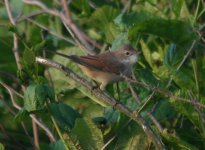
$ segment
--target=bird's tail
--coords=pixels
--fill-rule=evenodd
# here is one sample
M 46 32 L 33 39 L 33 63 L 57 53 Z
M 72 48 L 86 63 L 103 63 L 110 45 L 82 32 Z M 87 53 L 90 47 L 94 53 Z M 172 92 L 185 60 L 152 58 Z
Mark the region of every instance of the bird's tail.
M 48 50 L 45 51 L 56 55 L 57 55 L 61 56 L 65 58 L 67 58 L 73 61 L 74 62 L 79 63 L 77 64 L 81 64 L 81 62 L 79 56 L 73 55 L 68 55 L 61 53 Z

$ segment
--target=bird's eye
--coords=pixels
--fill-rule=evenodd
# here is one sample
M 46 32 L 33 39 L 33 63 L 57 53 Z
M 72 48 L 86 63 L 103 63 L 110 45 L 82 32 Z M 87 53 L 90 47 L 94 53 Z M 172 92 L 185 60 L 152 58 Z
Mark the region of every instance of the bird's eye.
M 126 56 L 129 56 L 130 54 L 131 53 L 127 51 L 126 53 L 125 51 Z

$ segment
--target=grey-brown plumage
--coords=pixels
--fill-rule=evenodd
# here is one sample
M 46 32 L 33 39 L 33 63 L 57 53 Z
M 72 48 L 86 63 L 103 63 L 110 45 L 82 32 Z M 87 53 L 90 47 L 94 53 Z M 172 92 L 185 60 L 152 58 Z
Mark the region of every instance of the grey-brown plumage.
M 84 73 L 91 78 L 101 83 L 100 87 L 103 91 L 107 84 L 111 83 L 116 82 L 123 79 L 121 75 L 130 76 L 132 71 L 132 66 L 136 63 L 137 59 L 137 54 L 134 50 L 132 46 L 128 45 L 123 45 L 120 49 L 113 52 L 108 51 L 108 52 L 100 54 L 93 56 L 90 55 L 86 56 L 82 56 L 70 55 L 70 56 L 56 52 L 59 55 L 68 58 L 79 65 L 79 66 Z

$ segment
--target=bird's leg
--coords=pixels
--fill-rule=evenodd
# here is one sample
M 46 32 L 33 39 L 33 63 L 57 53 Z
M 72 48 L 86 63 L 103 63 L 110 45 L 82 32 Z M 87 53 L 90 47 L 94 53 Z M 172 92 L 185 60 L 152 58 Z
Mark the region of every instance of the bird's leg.
M 98 83 L 94 80 L 93 80 L 95 84 L 95 85 L 92 86 L 92 90 L 94 90 L 98 88 L 99 88 L 99 87 Z
M 100 87 L 101 90 L 104 91 L 106 87 L 107 83 L 105 82 L 101 82 Z

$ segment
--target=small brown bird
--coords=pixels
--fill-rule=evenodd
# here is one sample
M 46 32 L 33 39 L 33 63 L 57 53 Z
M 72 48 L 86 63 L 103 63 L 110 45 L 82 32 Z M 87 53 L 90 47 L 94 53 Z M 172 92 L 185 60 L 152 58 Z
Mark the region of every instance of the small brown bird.
M 123 79 L 122 75 L 127 76 L 127 77 L 131 76 L 132 71 L 132 67 L 137 61 L 137 53 L 131 45 L 127 44 L 122 46 L 117 50 L 113 52 L 108 51 L 104 53 L 92 56 L 91 55 L 85 56 L 81 56 L 71 55 L 69 56 L 61 53 L 55 52 L 55 54 L 68 58 L 79 65 L 79 66 L 84 73 L 86 75 L 96 81 L 100 83 L 100 89 L 103 90 L 105 89 L 106 85 L 112 83 L 117 82 Z

